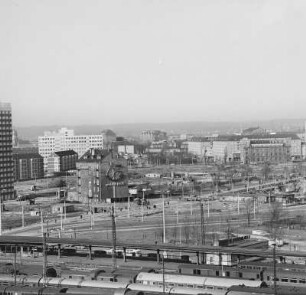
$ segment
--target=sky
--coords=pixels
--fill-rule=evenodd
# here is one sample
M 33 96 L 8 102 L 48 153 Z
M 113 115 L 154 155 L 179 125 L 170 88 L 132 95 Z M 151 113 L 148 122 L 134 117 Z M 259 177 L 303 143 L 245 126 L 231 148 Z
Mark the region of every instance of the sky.
M 233 121 L 305 118 L 306 104 L 306 0 L 98 0 L 0 0 L 0 101 L 11 102 L 14 126 L 105 124 L 190 121 Z

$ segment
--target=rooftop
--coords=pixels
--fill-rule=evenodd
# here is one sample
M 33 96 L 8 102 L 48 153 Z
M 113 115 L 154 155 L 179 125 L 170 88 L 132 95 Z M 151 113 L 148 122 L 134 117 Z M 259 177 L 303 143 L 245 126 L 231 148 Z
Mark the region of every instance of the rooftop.
M 67 150 L 63 151 L 58 151 L 53 154 L 55 154 L 59 156 L 64 156 L 73 155 L 77 155 L 77 153 L 73 150 Z

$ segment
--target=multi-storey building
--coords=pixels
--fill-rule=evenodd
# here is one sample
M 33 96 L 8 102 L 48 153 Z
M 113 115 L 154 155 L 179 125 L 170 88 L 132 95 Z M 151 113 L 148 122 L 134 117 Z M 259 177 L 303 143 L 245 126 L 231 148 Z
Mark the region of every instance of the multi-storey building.
M 302 141 L 296 134 L 290 133 L 270 133 L 264 132 L 264 130 L 260 128 L 250 128 L 242 135 L 229 135 L 216 137 L 213 141 L 212 152 L 215 162 L 225 162 L 260 163 L 264 162 L 281 163 L 292 160 L 301 159 L 302 157 Z
M 244 163 L 248 164 L 257 163 L 283 163 L 287 162 L 291 160 L 290 151 L 290 145 L 283 140 L 275 139 L 252 139 L 250 140 L 246 140 L 243 145 L 242 154 L 242 158 Z
M 211 154 L 212 143 L 208 138 L 204 137 L 195 137 L 188 141 L 187 142 L 188 148 L 188 152 L 201 158 L 203 158 L 209 154 Z
M 71 150 L 66 150 L 68 151 L 61 151 L 53 153 L 50 157 L 48 157 L 47 169 L 47 173 L 50 174 L 56 173 L 63 172 L 76 169 L 76 163 L 78 159 L 78 155 L 75 151 Z
M 12 151 L 12 120 L 11 105 L 8 103 L 0 103 L 0 196 L 1 200 L 6 200 L 14 198 L 14 169 Z
M 115 153 L 108 150 L 91 149 L 83 155 L 77 162 L 78 192 L 78 200 L 87 203 L 110 202 L 127 200 L 128 194 L 127 160 Z
M 214 157 L 214 161 L 217 162 L 240 162 L 240 141 L 241 137 L 233 135 L 234 136 L 220 136 L 213 141 L 212 148 L 212 153 Z
M 45 171 L 47 168 L 47 158 L 55 152 L 69 150 L 73 150 L 77 153 L 80 158 L 86 151 L 92 148 L 99 149 L 103 149 L 105 142 L 105 135 L 101 134 L 97 135 L 74 135 L 74 131 L 65 128 L 61 128 L 58 132 L 46 133 L 42 136 L 38 137 L 38 143 L 39 153 L 44 157 Z
M 112 147 L 113 142 L 115 142 L 117 137 L 116 136 L 116 135 L 112 130 L 108 129 L 104 130 L 100 133 L 103 135 L 103 146 L 104 144 L 103 148 L 106 149 L 111 149 Z
M 43 158 L 36 150 L 36 152 L 31 150 L 21 149 L 15 149 L 13 150 L 14 172 L 14 181 L 18 181 L 43 178 L 44 177 L 44 173 Z

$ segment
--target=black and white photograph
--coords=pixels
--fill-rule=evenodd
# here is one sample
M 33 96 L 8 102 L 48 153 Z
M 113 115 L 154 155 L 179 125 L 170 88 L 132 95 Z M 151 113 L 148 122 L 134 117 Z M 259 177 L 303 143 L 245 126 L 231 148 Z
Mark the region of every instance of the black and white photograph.
M 0 295 L 78 294 L 101 295 L 150 295 L 167 294 L 192 295 L 306 295 L 306 81 L 306 0 L 0 0 Z

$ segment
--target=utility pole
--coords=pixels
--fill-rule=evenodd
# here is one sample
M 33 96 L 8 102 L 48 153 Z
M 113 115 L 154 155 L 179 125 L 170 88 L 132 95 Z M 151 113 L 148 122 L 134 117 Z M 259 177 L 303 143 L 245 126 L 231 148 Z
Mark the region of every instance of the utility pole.
M 273 248 L 273 263 L 274 279 L 274 295 L 277 295 L 277 288 L 276 273 L 276 241 L 274 241 Z
M 114 213 L 115 215 L 116 207 L 116 201 L 115 203 L 116 197 L 116 186 L 114 185 L 112 185 L 113 189 L 113 203 Z
M 179 224 L 179 200 L 177 200 L 177 224 Z
M 238 215 L 240 215 L 240 201 L 239 194 L 238 192 L 237 199 L 237 203 Z
M 25 225 L 24 214 L 24 207 L 22 204 L 22 227 L 26 226 Z
M 116 227 L 114 211 L 114 207 L 112 207 L 112 234 L 113 248 L 112 257 L 113 265 L 113 269 L 114 271 L 117 267 L 116 254 Z
M 205 228 L 204 211 L 204 207 L 202 203 L 200 203 L 200 207 L 201 223 L 201 242 L 202 246 L 205 246 Z M 203 253 L 202 256 L 202 263 L 205 263 L 205 253 Z
M 164 256 L 162 253 L 162 272 L 163 286 L 163 294 L 165 294 L 165 269 L 164 260 Z
M 64 199 L 64 209 L 63 207 L 64 213 L 64 219 L 65 221 L 67 217 L 66 214 L 66 203 Z
M 60 215 L 60 229 L 63 230 L 63 212 L 61 212 Z
M 14 284 L 16 287 L 16 277 L 17 273 L 16 268 L 17 252 L 17 245 L 15 245 L 14 248 L 15 248 L 14 251 L 15 249 L 14 254 Z
M 46 278 L 47 262 L 47 254 L 46 237 L 46 233 L 43 233 L 43 286 L 45 286 L 46 282 Z
M 128 218 L 130 218 L 130 192 L 128 195 Z
M 253 204 L 254 208 L 254 213 L 253 211 L 254 215 L 254 221 L 256 218 L 256 199 L 254 196 L 254 206 Z
M 162 194 L 163 210 L 163 243 L 166 243 L 166 231 L 165 216 L 165 208 L 164 195 L 164 191 Z
M 204 207 L 202 203 L 200 203 L 200 207 L 201 221 L 201 244 L 204 245 L 205 245 L 205 227 L 204 212 Z
M 44 210 L 40 209 L 41 223 L 41 234 L 43 238 L 44 230 L 44 224 L 43 221 L 44 223 L 43 218 L 43 211 Z
M 142 189 L 143 194 L 142 199 L 142 222 L 144 222 L 144 202 L 145 198 L 144 200 L 145 189 Z

